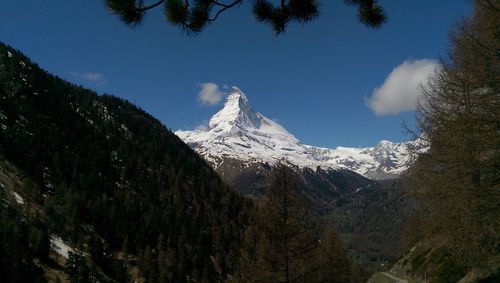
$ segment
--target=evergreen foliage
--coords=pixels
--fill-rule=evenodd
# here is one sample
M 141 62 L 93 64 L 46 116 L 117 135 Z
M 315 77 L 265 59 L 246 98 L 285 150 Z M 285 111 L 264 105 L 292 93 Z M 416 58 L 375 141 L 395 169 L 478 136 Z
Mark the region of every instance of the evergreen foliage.
M 210 0 L 161 0 L 147 4 L 142 0 L 105 0 L 106 6 L 128 26 L 133 27 L 140 24 L 148 10 L 163 5 L 164 13 L 167 21 L 188 33 L 200 33 L 207 25 L 216 21 L 220 14 L 227 10 L 242 4 L 243 0 L 222 1 Z M 315 20 L 319 15 L 320 4 L 315 0 L 281 0 L 278 6 L 267 0 L 252 0 L 252 11 L 255 18 L 259 21 L 270 25 L 275 34 L 283 33 L 289 23 L 294 22 L 304 24 Z M 378 28 L 385 22 L 386 18 L 383 8 L 379 5 L 377 0 L 344 0 L 346 4 L 357 7 L 358 11 L 358 18 L 360 22 L 371 28 Z
M 46 282 L 41 269 L 35 265 L 32 259 L 35 256 L 45 259 L 48 255 L 47 242 L 46 233 L 34 224 L 29 222 L 21 213 L 5 201 L 6 198 L 4 189 L 0 187 L 0 273 L 2 282 Z
M 83 283 L 92 282 L 91 279 L 96 277 L 91 274 L 86 261 L 84 256 L 75 253 L 69 252 L 68 259 L 66 265 L 67 274 L 69 275 L 69 281 L 77 283 Z
M 50 233 L 59 235 L 76 246 L 88 247 L 92 260 L 111 278 L 117 280 L 127 275 L 123 266 L 125 262 L 117 257 L 123 247 L 128 254 L 138 256 L 141 275 L 150 282 L 217 281 L 234 272 L 238 262 L 238 250 L 243 227 L 246 222 L 248 202 L 231 191 L 202 159 L 157 120 L 126 101 L 109 95 L 98 96 L 93 92 L 66 82 L 43 71 L 23 55 L 4 44 L 0 44 L 0 154 L 31 178 L 34 183 L 28 193 L 37 201 L 47 219 L 45 223 Z M 37 274 L 26 270 L 35 268 L 30 264 L 33 252 L 38 257 L 45 257 L 48 250 L 46 234 L 35 230 L 13 238 L 12 233 L 20 234 L 23 225 L 6 219 L 1 226 L 4 233 L 3 239 L 20 242 L 5 244 L 8 250 L 1 259 L 12 265 L 16 259 L 25 264 L 24 269 L 12 269 L 12 274 Z M 12 245 L 20 246 L 18 256 L 8 254 L 14 251 Z M 3 268 L 11 270 L 7 264 Z

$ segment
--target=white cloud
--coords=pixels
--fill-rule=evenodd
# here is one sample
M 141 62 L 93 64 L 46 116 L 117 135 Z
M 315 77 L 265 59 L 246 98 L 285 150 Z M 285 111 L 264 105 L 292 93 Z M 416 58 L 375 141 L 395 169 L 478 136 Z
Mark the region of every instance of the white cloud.
M 200 90 L 198 94 L 198 102 L 203 105 L 208 105 L 212 106 L 217 104 L 221 101 L 225 94 L 224 92 L 220 90 L 219 86 L 217 84 L 210 82 L 206 82 L 208 83 L 204 83 L 200 84 Z
M 75 78 L 79 80 L 91 83 L 97 85 L 103 85 L 107 83 L 107 81 L 105 77 L 102 73 L 96 72 L 82 73 L 74 72 L 70 72 L 71 75 Z
M 412 111 L 416 109 L 420 92 L 420 86 L 426 83 L 430 75 L 439 67 L 439 63 L 435 60 L 425 59 L 419 60 L 409 60 L 405 61 L 394 69 L 387 77 L 382 85 L 374 89 L 371 97 L 365 99 L 367 106 L 371 108 L 377 116 L 392 115 L 407 111 Z

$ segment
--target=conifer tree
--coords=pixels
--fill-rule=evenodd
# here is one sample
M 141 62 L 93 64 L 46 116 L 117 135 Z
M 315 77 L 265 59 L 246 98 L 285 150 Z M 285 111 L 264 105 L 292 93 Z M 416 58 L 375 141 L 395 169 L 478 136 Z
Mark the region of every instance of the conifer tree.
M 182 30 L 188 33 L 199 33 L 209 24 L 215 22 L 222 13 L 243 3 L 243 0 L 158 0 L 149 2 L 142 0 L 105 0 L 106 6 L 128 26 L 133 27 L 141 23 L 146 13 L 150 10 L 159 7 L 163 7 L 165 16 L 168 22 L 178 27 Z M 308 23 L 316 19 L 319 15 L 319 11 L 320 3 L 315 0 L 282 0 L 277 4 L 271 3 L 274 1 L 266 0 L 252 0 L 252 11 L 255 18 L 260 22 L 270 25 L 275 34 L 279 34 L 284 32 L 288 24 L 294 22 L 303 24 Z M 379 5 L 377 0 L 343 0 L 347 5 L 354 6 L 358 9 L 358 18 L 360 22 L 369 27 L 374 28 L 378 28 L 385 22 L 386 18 L 383 8 Z
M 87 265 L 86 258 L 76 253 L 69 252 L 67 261 L 66 266 L 66 271 L 69 276 L 70 282 L 83 283 L 90 282 L 91 273 Z
M 273 169 L 269 178 L 268 191 L 266 198 L 257 208 L 253 220 L 254 225 L 247 230 L 245 236 L 245 242 L 246 246 L 243 251 L 242 267 L 243 281 L 252 282 L 301 282 L 316 269 L 314 265 L 315 250 L 318 244 L 317 231 L 314 218 L 308 205 L 301 194 L 299 177 L 293 170 L 283 165 L 279 165 Z
M 421 104 L 417 112 L 417 119 L 419 128 L 424 137 L 430 142 L 430 151 L 420 154 L 414 167 L 407 178 L 408 183 L 415 191 L 421 209 L 420 226 L 414 228 L 425 237 L 439 239 L 466 266 L 484 263 L 487 258 L 500 253 L 500 158 L 500 8 L 497 1 L 476 0 L 472 17 L 461 22 L 451 34 L 452 47 L 450 51 L 448 60 L 443 60 L 441 69 L 434 74 L 429 82 L 423 89 Z
M 347 256 L 337 233 L 333 228 L 327 228 L 320 240 L 320 242 L 317 251 L 317 265 L 318 269 L 314 278 L 316 282 L 332 283 L 341 282 L 354 282 L 359 281 L 357 277 L 356 266 L 354 266 Z

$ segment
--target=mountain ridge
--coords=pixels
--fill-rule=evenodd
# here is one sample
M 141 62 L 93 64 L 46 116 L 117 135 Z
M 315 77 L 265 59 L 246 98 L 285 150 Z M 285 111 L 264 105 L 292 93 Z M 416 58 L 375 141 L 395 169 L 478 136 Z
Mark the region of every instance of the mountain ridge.
M 300 168 L 309 168 L 315 170 L 319 168 L 326 170 L 349 170 L 371 179 L 388 179 L 397 177 L 409 168 L 413 160 L 411 150 L 421 151 L 427 147 L 423 140 L 419 140 L 396 143 L 384 140 L 380 141 L 376 146 L 363 148 L 345 147 L 328 148 L 302 144 L 297 138 L 278 123 L 253 110 L 246 95 L 238 87 L 233 87 L 225 102 L 224 107 L 211 118 L 207 129 L 189 131 L 178 130 L 174 133 L 189 145 L 217 169 L 227 158 L 242 160 L 245 167 L 257 163 L 264 163 L 270 165 L 285 161 Z
M 204 160 L 154 117 L 124 99 L 109 95 L 101 95 L 63 80 L 43 70 L 20 52 L 0 42 L 0 245 L 2 282 L 44 282 L 44 278 L 51 282 L 125 282 L 217 282 L 237 271 L 242 233 L 247 221 L 251 203 L 234 192 Z M 65 245 L 83 253 L 72 256 L 60 250 Z M 25 278 L 34 274 L 36 269 L 37 278 Z

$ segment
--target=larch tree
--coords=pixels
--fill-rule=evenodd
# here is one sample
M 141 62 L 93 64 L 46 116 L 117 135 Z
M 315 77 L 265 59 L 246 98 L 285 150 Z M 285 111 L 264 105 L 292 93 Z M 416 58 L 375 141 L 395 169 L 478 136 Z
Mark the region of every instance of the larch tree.
M 430 142 L 429 152 L 419 154 L 417 162 L 407 177 L 408 184 L 413 188 L 421 209 L 420 226 L 416 229 L 421 231 L 424 237 L 437 239 L 467 267 L 483 263 L 492 256 L 500 254 L 500 156 L 500 7 L 498 1 L 476 0 L 474 4 L 474 12 L 471 17 L 462 21 L 450 34 L 452 44 L 449 54 L 449 59 L 443 60 L 442 65 L 423 88 L 420 105 L 417 114 L 418 127 L 424 138 Z
M 317 270 L 315 257 L 318 244 L 318 232 L 315 226 L 315 220 L 304 198 L 301 194 L 299 176 L 290 168 L 280 165 L 273 169 L 269 178 L 268 191 L 266 198 L 261 204 L 257 204 L 256 211 L 251 221 L 253 225 L 246 230 L 244 242 L 242 264 L 242 277 L 239 281 L 248 282 L 303 282 L 305 278 Z
M 345 251 L 339 236 L 336 230 L 332 228 L 327 228 L 320 240 L 320 241 L 317 251 L 317 262 L 315 266 L 317 270 L 310 281 L 321 283 L 333 283 L 356 282 L 362 281 L 358 273 L 357 266 L 350 261 Z
M 305 282 L 318 283 L 329 282 L 359 282 L 358 274 L 356 267 L 348 257 L 336 232 L 333 228 L 324 228 L 303 191 L 304 183 L 299 174 L 292 168 L 281 163 L 273 168 L 269 177 L 266 196 L 262 201 L 257 202 L 244 236 L 240 261 L 241 266 L 239 274 L 231 282 Z

